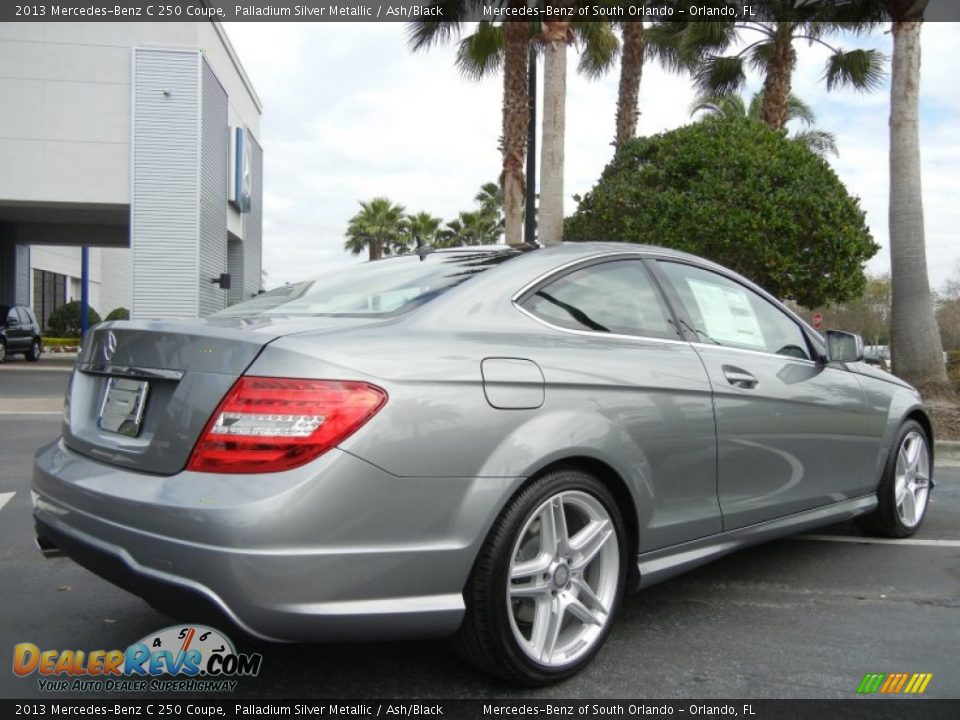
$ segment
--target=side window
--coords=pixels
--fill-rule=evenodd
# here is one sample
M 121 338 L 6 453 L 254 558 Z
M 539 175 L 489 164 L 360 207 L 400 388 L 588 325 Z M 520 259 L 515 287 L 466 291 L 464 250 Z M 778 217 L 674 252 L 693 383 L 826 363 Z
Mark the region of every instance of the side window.
M 659 265 L 676 291 L 687 312 L 687 316 L 694 325 L 691 329 L 701 342 L 749 349 L 805 359 L 811 359 L 806 337 L 796 322 L 764 298 L 748 288 L 719 274 L 693 266 L 675 262 L 659 261 Z
M 579 269 L 549 283 L 526 297 L 522 302 L 524 309 L 550 323 L 568 329 L 676 339 L 678 335 L 672 325 L 672 320 L 659 289 L 642 263 L 636 260 L 606 262 Z
M 31 320 L 28 311 L 22 307 L 18 309 L 20 323 L 25 326 L 31 324 Z
M 7 323 L 14 322 L 19 323 L 19 318 L 16 307 L 10 307 L 6 319 Z

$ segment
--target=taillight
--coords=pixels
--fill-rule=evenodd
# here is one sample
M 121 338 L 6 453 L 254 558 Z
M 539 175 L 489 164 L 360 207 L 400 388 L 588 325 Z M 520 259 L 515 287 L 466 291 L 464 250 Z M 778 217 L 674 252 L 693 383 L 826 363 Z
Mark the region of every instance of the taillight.
M 295 379 L 243 376 L 238 379 L 211 417 L 192 453 L 186 469 L 194 471 L 232 473 L 264 473 L 291 469 L 311 461 L 355 432 L 385 404 L 387 396 L 383 389 L 363 382 Z

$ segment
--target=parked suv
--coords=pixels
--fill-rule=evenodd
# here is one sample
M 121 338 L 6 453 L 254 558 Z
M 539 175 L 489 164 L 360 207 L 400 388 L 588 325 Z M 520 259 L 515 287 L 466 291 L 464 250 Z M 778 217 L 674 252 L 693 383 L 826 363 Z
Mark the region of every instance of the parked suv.
M 4 361 L 9 354 L 24 354 L 27 360 L 34 361 L 39 361 L 41 356 L 41 328 L 32 310 L 28 307 L 16 305 L 10 306 L 0 305 L 0 364 Z

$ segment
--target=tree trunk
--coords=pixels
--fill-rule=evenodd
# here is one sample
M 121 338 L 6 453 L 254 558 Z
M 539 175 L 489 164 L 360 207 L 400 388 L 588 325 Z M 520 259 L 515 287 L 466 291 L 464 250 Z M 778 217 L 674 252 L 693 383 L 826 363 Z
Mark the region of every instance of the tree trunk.
M 922 200 L 918 118 L 922 21 L 898 21 L 894 15 L 890 126 L 890 180 L 889 225 L 892 285 L 892 363 L 896 374 L 929 394 L 938 395 L 950 392 L 942 354 L 942 348 L 929 285 L 926 260 Z
M 562 243 L 564 214 L 563 210 L 566 71 L 567 44 L 570 31 L 569 22 L 543 22 L 544 55 L 544 88 L 542 134 L 541 143 L 539 237 L 541 244 L 547 246 Z
M 792 24 L 782 22 L 777 24 L 774 39 L 774 47 L 766 66 L 761 116 L 764 123 L 775 129 L 782 129 L 788 120 L 792 73 L 794 68 L 796 57 L 792 42 Z
M 525 192 L 524 163 L 528 129 L 528 53 L 529 43 L 527 22 L 505 22 L 504 27 L 505 36 L 504 57 L 503 129 L 500 145 L 503 162 L 502 180 L 504 201 L 505 236 L 508 245 L 519 245 L 523 243 L 523 211 Z
M 636 135 L 638 116 L 638 97 L 644 61 L 646 39 L 642 20 L 622 22 L 623 44 L 617 106 L 615 146 L 618 148 Z

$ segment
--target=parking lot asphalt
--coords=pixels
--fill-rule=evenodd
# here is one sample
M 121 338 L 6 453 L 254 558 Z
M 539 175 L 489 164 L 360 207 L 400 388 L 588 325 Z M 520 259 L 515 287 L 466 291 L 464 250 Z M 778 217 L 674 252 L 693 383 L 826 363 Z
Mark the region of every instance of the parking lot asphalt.
M 959 698 L 960 689 L 960 462 L 936 468 L 937 483 L 923 528 L 907 542 L 869 539 L 848 523 L 745 550 L 628 598 L 606 646 L 585 672 L 551 689 L 522 690 L 481 675 L 459 661 L 444 642 L 316 645 L 271 645 L 233 636 L 239 650 L 264 654 L 260 676 L 242 680 L 232 698 L 334 697 L 343 698 L 666 698 L 851 698 L 866 672 L 933 672 L 925 698 Z M 60 402 L 71 360 L 34 364 L 11 362 L 0 366 L 0 613 L 0 698 L 52 697 L 39 690 L 36 675 L 22 680 L 9 671 L 14 643 L 31 641 L 43 649 L 119 649 L 175 622 L 65 558 L 45 560 L 34 546 L 29 491 L 32 456 L 36 448 L 58 436 Z

